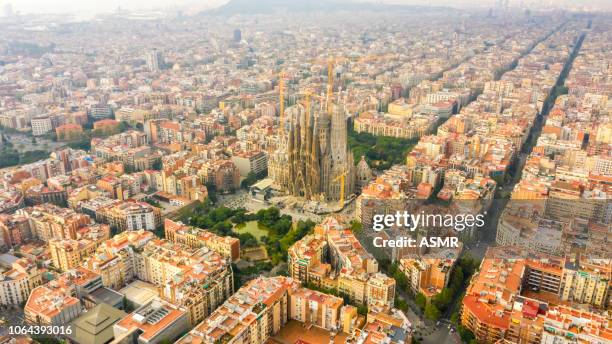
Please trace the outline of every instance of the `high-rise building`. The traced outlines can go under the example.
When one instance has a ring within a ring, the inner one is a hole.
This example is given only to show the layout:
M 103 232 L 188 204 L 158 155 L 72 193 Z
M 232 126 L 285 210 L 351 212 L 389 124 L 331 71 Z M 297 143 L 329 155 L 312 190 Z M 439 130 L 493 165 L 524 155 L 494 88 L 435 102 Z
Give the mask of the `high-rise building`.
M 242 39 L 242 34 L 240 29 L 235 29 L 233 33 L 233 40 L 236 42 L 240 42 Z
M 162 52 L 155 49 L 154 49 L 148 53 L 146 57 L 147 66 L 151 72 L 155 72 L 160 71 L 164 66 L 164 62 Z
M 8 18 L 12 17 L 14 13 L 13 10 L 12 4 L 8 3 L 3 6 L 3 16 L 7 18 Z
M 42 115 L 32 118 L 31 123 L 32 131 L 32 135 L 37 136 L 41 136 L 53 130 L 53 128 L 51 120 L 49 116 L 47 115 Z

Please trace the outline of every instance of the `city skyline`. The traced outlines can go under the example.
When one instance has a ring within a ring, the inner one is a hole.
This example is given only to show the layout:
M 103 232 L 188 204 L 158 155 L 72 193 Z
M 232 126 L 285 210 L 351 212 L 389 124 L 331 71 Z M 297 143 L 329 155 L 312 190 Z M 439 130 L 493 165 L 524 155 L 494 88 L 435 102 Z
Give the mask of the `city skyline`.
M 37 0 L 24 0 L 18 1 L 4 0 L 0 2 L 0 7 L 11 6 L 13 11 L 25 14 L 73 13 L 91 16 L 99 14 L 113 12 L 120 8 L 124 10 L 136 11 L 151 10 L 185 10 L 198 12 L 216 8 L 230 2 L 230 0 L 207 0 L 203 1 L 183 0 L 113 0 L 102 2 L 91 0 L 80 1 L 68 0 L 60 0 L 52 2 Z M 461 8 L 495 8 L 499 1 L 493 0 L 362 0 L 344 0 L 342 1 L 357 3 L 361 2 L 400 5 L 437 6 L 445 6 Z M 612 10 L 612 4 L 605 0 L 585 0 L 558 2 L 551 1 L 546 4 L 537 1 L 525 0 L 508 0 L 508 7 L 515 8 L 551 9 L 556 7 L 567 9 L 595 9 Z

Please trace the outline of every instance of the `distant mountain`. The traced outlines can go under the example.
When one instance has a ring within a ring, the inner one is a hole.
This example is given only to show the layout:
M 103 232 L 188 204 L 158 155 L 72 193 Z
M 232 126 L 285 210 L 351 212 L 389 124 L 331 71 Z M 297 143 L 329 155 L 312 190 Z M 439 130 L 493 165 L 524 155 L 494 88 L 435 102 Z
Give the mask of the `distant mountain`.
M 228 3 L 216 9 L 207 12 L 211 14 L 228 15 L 238 14 L 269 13 L 281 10 L 285 10 L 293 12 L 339 9 L 346 5 L 346 3 L 340 3 L 340 1 L 328 0 L 266 0 L 230 0 Z
M 272 13 L 281 10 L 291 12 L 328 11 L 347 10 L 370 10 L 375 11 L 380 10 L 417 8 L 415 6 L 389 5 L 378 3 L 369 3 L 357 1 L 337 0 L 231 0 L 223 6 L 205 12 L 206 14 L 221 15 L 248 14 L 263 14 Z

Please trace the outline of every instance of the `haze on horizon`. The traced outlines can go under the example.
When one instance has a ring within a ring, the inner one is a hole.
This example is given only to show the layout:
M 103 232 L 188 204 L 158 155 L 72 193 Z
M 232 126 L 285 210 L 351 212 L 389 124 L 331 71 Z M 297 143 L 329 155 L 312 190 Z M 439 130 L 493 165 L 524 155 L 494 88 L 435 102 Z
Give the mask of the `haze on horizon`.
M 230 0 L 107 0 L 103 1 L 95 0 L 0 0 L 0 8 L 5 8 L 6 5 L 11 5 L 14 13 L 29 14 L 64 13 L 87 14 L 91 15 L 112 12 L 120 8 L 126 10 L 175 9 L 191 9 L 203 10 L 218 7 Z M 554 6 L 561 6 L 565 8 L 582 9 L 601 9 L 612 10 L 612 1 L 608 0 L 509 0 L 509 7 L 525 7 L 544 6 L 550 8 Z M 389 4 L 426 5 L 435 5 L 457 7 L 493 7 L 497 0 L 344 0 L 359 2 L 375 2 Z

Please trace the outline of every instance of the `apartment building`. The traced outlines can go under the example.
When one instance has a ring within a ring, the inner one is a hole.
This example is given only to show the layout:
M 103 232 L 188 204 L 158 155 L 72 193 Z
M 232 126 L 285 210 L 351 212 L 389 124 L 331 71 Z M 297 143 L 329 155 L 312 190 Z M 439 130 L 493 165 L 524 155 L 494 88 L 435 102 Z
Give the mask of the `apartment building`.
M 205 185 L 202 184 L 202 180 L 197 175 L 190 175 L 181 170 L 166 169 L 161 171 L 145 171 L 146 175 L 150 176 L 152 183 L 158 191 L 162 191 L 171 195 L 180 196 L 192 200 L 204 201 L 208 195 L 208 191 Z
M 77 233 L 77 239 L 53 239 L 49 240 L 49 249 L 54 266 L 63 271 L 69 270 L 81 265 L 85 258 L 93 254 L 98 246 L 106 240 L 109 239 L 110 229 L 108 225 L 94 225 L 80 228 Z
M 541 342 L 546 344 L 564 342 L 593 343 L 607 343 L 612 341 L 612 329 L 609 322 L 609 317 L 584 310 L 579 310 L 571 307 L 563 306 L 554 306 L 549 308 L 545 315 L 540 315 L 543 320 L 543 324 L 541 338 Z
M 397 116 L 404 116 L 409 117 L 413 114 L 414 110 L 415 104 L 411 104 L 407 102 L 404 98 L 400 98 L 388 104 L 388 113 Z
M 234 294 L 202 322 L 176 343 L 185 344 L 200 344 L 221 342 L 231 344 L 264 343 L 272 336 L 280 331 L 290 318 L 290 291 L 299 288 L 299 282 L 290 278 L 280 277 L 260 277 L 250 281 Z
M 240 257 L 240 239 L 232 237 L 222 237 L 203 229 L 186 225 L 181 222 L 176 222 L 165 218 L 164 223 L 165 238 L 172 242 L 186 245 L 192 248 L 201 247 L 206 247 L 218 253 L 224 257 L 228 258 L 233 262 L 237 261 Z
M 454 267 L 461 251 L 461 247 L 457 249 L 448 249 L 443 252 L 435 252 L 420 257 L 408 258 L 402 258 L 399 262 L 399 268 L 406 276 L 409 282 L 409 286 L 415 295 L 419 293 L 423 294 L 428 300 L 441 292 L 448 284 Z
M 311 283 L 318 287 L 322 287 L 336 290 L 358 304 L 393 306 L 395 295 L 395 280 L 383 274 L 378 271 L 378 263 L 372 255 L 363 248 L 348 226 L 345 219 L 339 216 L 329 216 L 314 228 L 314 234 L 308 235 L 301 239 L 288 249 L 288 258 L 289 270 L 291 277 L 304 283 Z
M 320 269 L 320 265 L 325 264 L 324 260 L 327 247 L 327 242 L 322 236 L 318 236 L 313 234 L 309 234 L 297 242 L 288 249 L 288 261 L 289 273 L 292 278 L 300 281 L 305 284 L 311 283 L 320 286 L 322 281 L 318 277 L 318 273 Z
M 4 215 L 0 215 L 0 231 L 2 240 L 7 247 L 12 246 L 19 245 L 32 238 L 33 235 L 30 227 L 30 223 L 27 217 L 23 215 L 11 214 L 13 215 L 2 214 Z
M 153 230 L 157 229 L 161 224 L 161 210 L 145 202 L 133 201 L 129 201 L 113 202 L 111 205 L 97 210 L 96 214 L 96 218 L 101 221 L 120 231 Z
M 103 139 L 96 138 L 92 139 L 91 150 L 93 155 L 107 162 L 116 161 L 121 162 L 127 170 L 141 171 L 152 168 L 161 161 L 161 154 L 156 150 L 146 144 L 146 134 L 141 132 L 133 131 L 122 133 Z
M 366 112 L 359 115 L 354 121 L 354 130 L 359 133 L 363 132 L 378 136 L 385 136 L 406 139 L 417 139 L 424 135 L 431 133 L 439 117 L 434 115 L 417 114 L 404 117 L 398 117 L 381 114 L 374 112 Z
M 560 290 L 559 292 L 561 300 L 581 304 L 586 304 L 594 306 L 601 309 L 606 309 L 611 305 L 610 292 L 612 289 L 612 267 L 607 259 L 593 259 L 575 260 L 567 259 L 564 264 Z
M 343 331 L 350 334 L 349 340 L 356 340 L 365 343 L 382 343 L 397 344 L 408 343 L 412 341 L 411 333 L 409 333 L 410 323 L 404 314 L 400 311 L 394 309 L 389 312 L 385 311 L 372 310 L 368 313 L 365 324 L 360 328 L 355 329 L 354 332 Z
M 406 210 L 408 201 L 407 195 L 393 185 L 392 182 L 388 181 L 382 176 L 371 182 L 363 188 L 361 194 L 356 201 L 356 216 L 360 221 L 364 228 L 369 229 L 373 228 L 373 221 L 374 215 L 379 215 L 393 214 L 398 211 Z
M 51 239 L 49 242 L 49 246 L 54 266 L 62 271 L 66 271 L 74 268 L 80 265 L 85 258 L 94 253 L 97 246 L 94 241 L 86 240 L 62 239 Z
M 113 325 L 114 340 L 113 343 L 126 343 L 155 344 L 175 341 L 179 336 L 189 329 L 189 324 L 187 311 L 183 308 L 159 299 L 155 299 L 150 302 L 140 307 Z
M 0 257 L 0 304 L 5 305 L 18 305 L 24 303 L 28 298 L 32 289 L 42 285 L 42 271 L 39 269 L 34 261 L 28 258 L 18 258 L 9 254 L 2 254 Z
M 525 263 L 521 260 L 505 259 L 500 252 L 489 249 L 481 264 L 480 270 L 474 275 L 463 300 L 461 314 L 461 324 L 473 332 L 477 339 L 490 344 L 502 339 L 510 324 L 510 317 L 506 308 L 511 307 L 515 296 L 520 294 Z
M 65 325 L 80 315 L 84 308 L 81 299 L 88 294 L 102 286 L 102 282 L 100 276 L 96 273 L 81 267 L 76 268 L 67 272 L 46 284 L 33 289 L 28 298 L 24 308 L 26 322 L 32 324 L 55 325 L 60 326 Z
M 370 276 L 367 281 L 365 293 L 365 297 L 369 306 L 383 306 L 392 308 L 394 305 L 396 284 L 395 280 L 382 273 L 378 272 Z
M 268 158 L 266 153 L 262 151 L 250 150 L 252 151 L 237 152 L 233 154 L 231 160 L 235 165 L 239 172 L 241 177 L 246 177 L 250 173 L 257 175 L 259 175 L 267 170 Z
M 514 302 L 510 311 L 510 320 L 509 329 L 505 332 L 503 342 L 508 343 L 548 344 L 557 343 L 608 343 L 612 338 L 612 330 L 609 324 L 609 319 L 604 315 L 563 305 L 551 305 L 546 302 L 522 297 L 518 297 Z
M 35 117 L 31 118 L 32 135 L 37 136 L 41 136 L 52 131 L 53 127 L 51 119 L 48 115 L 43 115 Z
M 586 262 L 581 266 L 561 258 L 542 255 L 525 258 L 526 248 L 510 247 L 489 248 L 478 272 L 473 276 L 462 303 L 461 318 L 462 325 L 471 330 L 479 341 L 487 343 L 502 341 L 509 343 L 555 343 L 568 341 L 579 342 L 604 343 L 612 339 L 612 330 L 607 321 L 591 321 L 601 317 L 601 313 L 594 308 L 587 309 L 584 304 L 599 305 L 607 299 L 603 296 L 609 291 L 609 282 L 604 278 L 610 273 L 590 266 L 593 275 L 596 270 L 603 273 L 597 278 L 589 278 L 587 273 L 575 269 L 587 269 Z M 581 276 L 580 281 L 574 281 L 575 276 Z M 605 280 L 605 285 L 596 283 Z
M 82 266 L 99 274 L 105 287 L 116 289 L 122 288 L 129 282 L 135 278 L 136 274 L 134 263 L 136 252 L 141 251 L 147 243 L 155 238 L 155 235 L 151 232 L 143 230 L 137 231 L 130 231 L 119 233 L 112 238 L 104 242 L 98 247 L 94 253 L 84 260 Z
M 63 208 L 50 204 L 44 204 L 18 210 L 15 215 L 24 216 L 28 219 L 32 235 L 37 239 L 48 242 L 52 239 L 77 239 L 77 230 L 82 227 L 89 225 L 92 220 L 86 215 L 77 213 L 71 209 Z
M 234 163 L 230 160 L 214 160 L 207 163 L 201 170 L 201 175 L 207 183 L 211 183 L 215 185 L 217 192 L 224 193 L 228 193 L 232 192 L 240 187 L 240 172 Z
M 337 330 L 339 324 L 341 309 L 343 302 L 342 298 L 329 295 L 319 292 L 304 288 L 300 288 L 290 292 L 289 303 L 289 317 L 303 323 L 307 323 L 329 331 Z
M 234 289 L 233 273 L 231 268 L 230 261 L 216 252 L 204 247 L 191 247 L 177 243 L 173 243 L 165 239 L 154 239 L 146 243 L 142 249 L 134 255 L 134 267 L 135 275 L 138 279 L 152 283 L 161 288 L 160 296 L 187 309 L 190 322 L 194 326 L 207 316 L 233 293 Z

